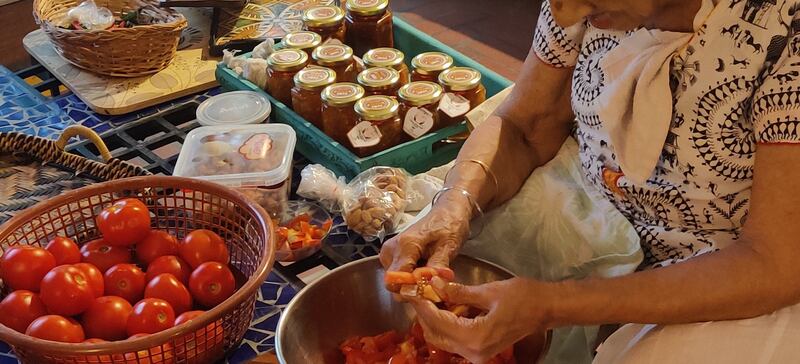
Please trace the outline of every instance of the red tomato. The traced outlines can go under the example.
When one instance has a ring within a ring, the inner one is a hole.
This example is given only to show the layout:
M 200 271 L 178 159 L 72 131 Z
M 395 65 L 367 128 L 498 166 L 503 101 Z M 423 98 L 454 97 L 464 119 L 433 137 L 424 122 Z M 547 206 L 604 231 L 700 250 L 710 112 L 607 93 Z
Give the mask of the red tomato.
M 188 311 L 181 314 L 176 318 L 174 325 L 177 326 L 186 323 L 199 316 L 206 312 L 201 310 L 196 310 L 194 311 Z
M 146 270 L 146 280 L 148 282 L 157 276 L 164 273 L 168 273 L 173 275 L 181 281 L 184 285 L 188 285 L 190 276 L 192 272 L 191 267 L 187 263 L 177 256 L 163 256 L 155 259 L 153 262 L 149 264 Z
M 137 302 L 143 298 L 146 283 L 145 279 L 145 275 L 140 268 L 132 264 L 117 264 L 108 269 L 104 275 L 105 289 L 105 294 L 111 296 L 117 296 L 125 299 L 132 304 Z
M 95 298 L 93 290 L 85 273 L 79 269 L 71 265 L 64 265 L 52 269 L 43 279 L 41 283 L 41 290 L 40 295 L 42 300 L 50 313 L 65 316 L 71 316 L 80 314 L 90 307 Z
M 193 333 L 188 334 L 177 344 L 175 349 L 176 355 L 180 358 L 195 358 L 189 362 L 199 363 L 210 362 L 222 352 L 222 346 L 224 335 L 222 325 L 222 320 L 218 320 L 209 324 L 205 327 L 200 328 Z M 187 323 L 204 313 L 204 311 L 189 311 L 180 315 L 175 322 L 175 326 Z
M 123 199 L 104 209 L 100 213 L 96 218 L 96 225 L 102 234 L 105 241 L 114 246 L 127 246 L 135 244 L 141 241 L 149 234 L 151 221 L 149 211 L 146 205 L 140 201 L 135 199 Z
M 151 334 L 143 333 L 138 333 L 140 334 L 135 334 L 128 337 L 128 340 L 133 340 L 149 336 Z
M 203 263 L 212 261 L 227 264 L 229 261 L 229 252 L 222 238 L 212 231 L 206 230 L 195 230 L 188 234 L 183 240 L 179 248 L 180 255 L 194 270 Z
M 18 290 L 11 293 L 0 302 L 0 323 L 23 334 L 31 322 L 40 317 L 48 314 L 45 306 L 38 294 L 25 290 Z
M 417 285 L 417 280 L 413 274 L 408 272 L 396 271 L 387 271 L 384 276 L 384 283 L 387 289 L 387 290 L 398 293 L 403 285 Z
M 235 278 L 229 268 L 218 262 L 205 262 L 195 269 L 190 277 L 189 289 L 197 302 L 204 307 L 211 308 L 222 302 L 232 295 L 236 288 Z
M 91 338 L 83 341 L 84 344 L 95 344 L 104 343 L 108 341 L 102 339 L 96 338 Z
M 132 263 L 131 252 L 125 247 L 112 246 L 102 239 L 97 239 L 84 244 L 81 248 L 82 262 L 93 264 L 95 266 L 103 273 L 116 264 L 127 263 Z
M 71 239 L 64 237 L 57 236 L 50 241 L 46 247 L 46 250 L 50 252 L 55 257 L 56 265 L 75 264 L 79 263 L 81 259 L 80 250 L 77 244 Z
M 168 329 L 174 325 L 175 317 L 174 311 L 168 302 L 160 299 L 152 298 L 145 298 L 133 306 L 133 311 L 128 320 L 127 325 L 127 332 L 129 336 L 142 333 L 150 334 L 159 332 Z
M 95 299 L 92 305 L 82 316 L 81 322 L 87 336 L 111 341 L 122 340 L 128 337 L 127 332 L 127 321 L 133 310 L 131 304 L 123 298 L 114 296 L 104 296 Z
M 166 273 L 157 276 L 147 284 L 144 294 L 145 298 L 158 298 L 167 301 L 172 307 L 176 315 L 181 314 L 192 309 L 192 297 L 188 290 L 176 277 L 171 274 Z
M 25 334 L 41 339 L 60 342 L 71 343 L 79 343 L 85 340 L 84 332 L 80 324 L 73 319 L 57 315 L 47 315 L 38 318 L 32 322 L 26 330 Z
M 34 292 L 39 292 L 41 280 L 48 272 L 56 266 L 56 259 L 52 254 L 43 248 L 31 246 L 16 246 L 7 250 L 0 258 L 0 277 L 11 290 L 28 290 Z
M 94 294 L 95 298 L 100 297 L 104 295 L 104 279 L 103 275 L 98 268 L 91 264 L 87 263 L 80 263 L 72 265 L 82 271 L 86 276 Z
M 147 236 L 140 242 L 136 246 L 136 256 L 138 261 L 144 266 L 148 265 L 157 258 L 163 256 L 171 256 L 178 255 L 179 247 L 177 239 L 165 231 L 157 230 L 151 230 Z

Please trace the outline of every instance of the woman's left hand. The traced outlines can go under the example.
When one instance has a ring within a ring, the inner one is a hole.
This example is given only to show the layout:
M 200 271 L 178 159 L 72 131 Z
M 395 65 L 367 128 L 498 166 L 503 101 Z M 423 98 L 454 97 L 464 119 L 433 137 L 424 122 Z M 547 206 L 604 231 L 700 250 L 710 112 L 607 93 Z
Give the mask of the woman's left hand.
M 494 282 L 478 286 L 466 286 L 452 283 L 448 284 L 436 277 L 433 282 L 434 288 L 442 294 L 447 302 L 455 304 L 464 304 L 489 312 L 484 316 L 471 319 L 458 317 L 450 311 L 438 309 L 432 302 L 419 298 L 408 299 L 417 313 L 428 343 L 443 350 L 460 355 L 474 363 L 483 363 L 532 333 L 545 331 L 548 308 L 546 302 L 545 283 L 519 278 Z

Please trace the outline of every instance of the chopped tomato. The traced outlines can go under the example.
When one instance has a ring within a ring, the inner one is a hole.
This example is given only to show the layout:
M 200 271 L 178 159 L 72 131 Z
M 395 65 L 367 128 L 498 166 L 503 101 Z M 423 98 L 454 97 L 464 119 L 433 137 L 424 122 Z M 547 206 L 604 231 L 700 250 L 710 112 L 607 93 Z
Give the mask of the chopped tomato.
M 332 225 L 332 221 L 328 218 L 320 227 L 312 223 L 309 214 L 302 214 L 277 228 L 277 245 L 279 249 L 283 249 L 288 248 L 292 250 L 319 246 Z

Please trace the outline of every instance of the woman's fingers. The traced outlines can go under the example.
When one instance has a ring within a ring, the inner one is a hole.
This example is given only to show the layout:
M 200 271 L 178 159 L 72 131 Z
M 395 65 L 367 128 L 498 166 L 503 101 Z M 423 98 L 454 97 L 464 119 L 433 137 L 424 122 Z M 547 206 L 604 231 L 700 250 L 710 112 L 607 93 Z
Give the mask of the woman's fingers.
M 427 259 L 427 266 L 439 270 L 449 270 L 450 261 L 457 253 L 460 243 L 453 237 L 447 237 L 443 238 L 440 238 L 436 243 L 432 245 L 429 251 L 430 253 Z M 452 281 L 453 277 L 444 277 Z
M 493 301 L 497 298 L 492 296 L 484 286 L 469 286 L 453 283 L 449 283 L 444 288 L 446 299 L 449 303 L 467 305 L 486 311 L 490 311 Z
M 397 247 L 397 241 L 399 237 L 395 236 L 384 243 L 379 254 L 379 259 L 384 269 L 387 271 L 392 264 L 394 260 L 394 251 Z

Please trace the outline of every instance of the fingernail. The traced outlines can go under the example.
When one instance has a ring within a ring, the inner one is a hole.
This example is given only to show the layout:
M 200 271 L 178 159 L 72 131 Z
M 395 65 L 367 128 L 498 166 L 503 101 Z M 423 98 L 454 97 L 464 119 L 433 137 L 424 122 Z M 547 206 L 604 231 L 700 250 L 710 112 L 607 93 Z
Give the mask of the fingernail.
M 438 276 L 434 276 L 431 281 L 430 283 L 432 287 L 433 287 L 435 291 L 442 299 L 446 300 L 446 288 L 448 283 L 444 280 Z
M 413 298 L 418 296 L 418 287 L 415 285 L 403 285 L 400 289 L 400 294 L 401 296 Z

